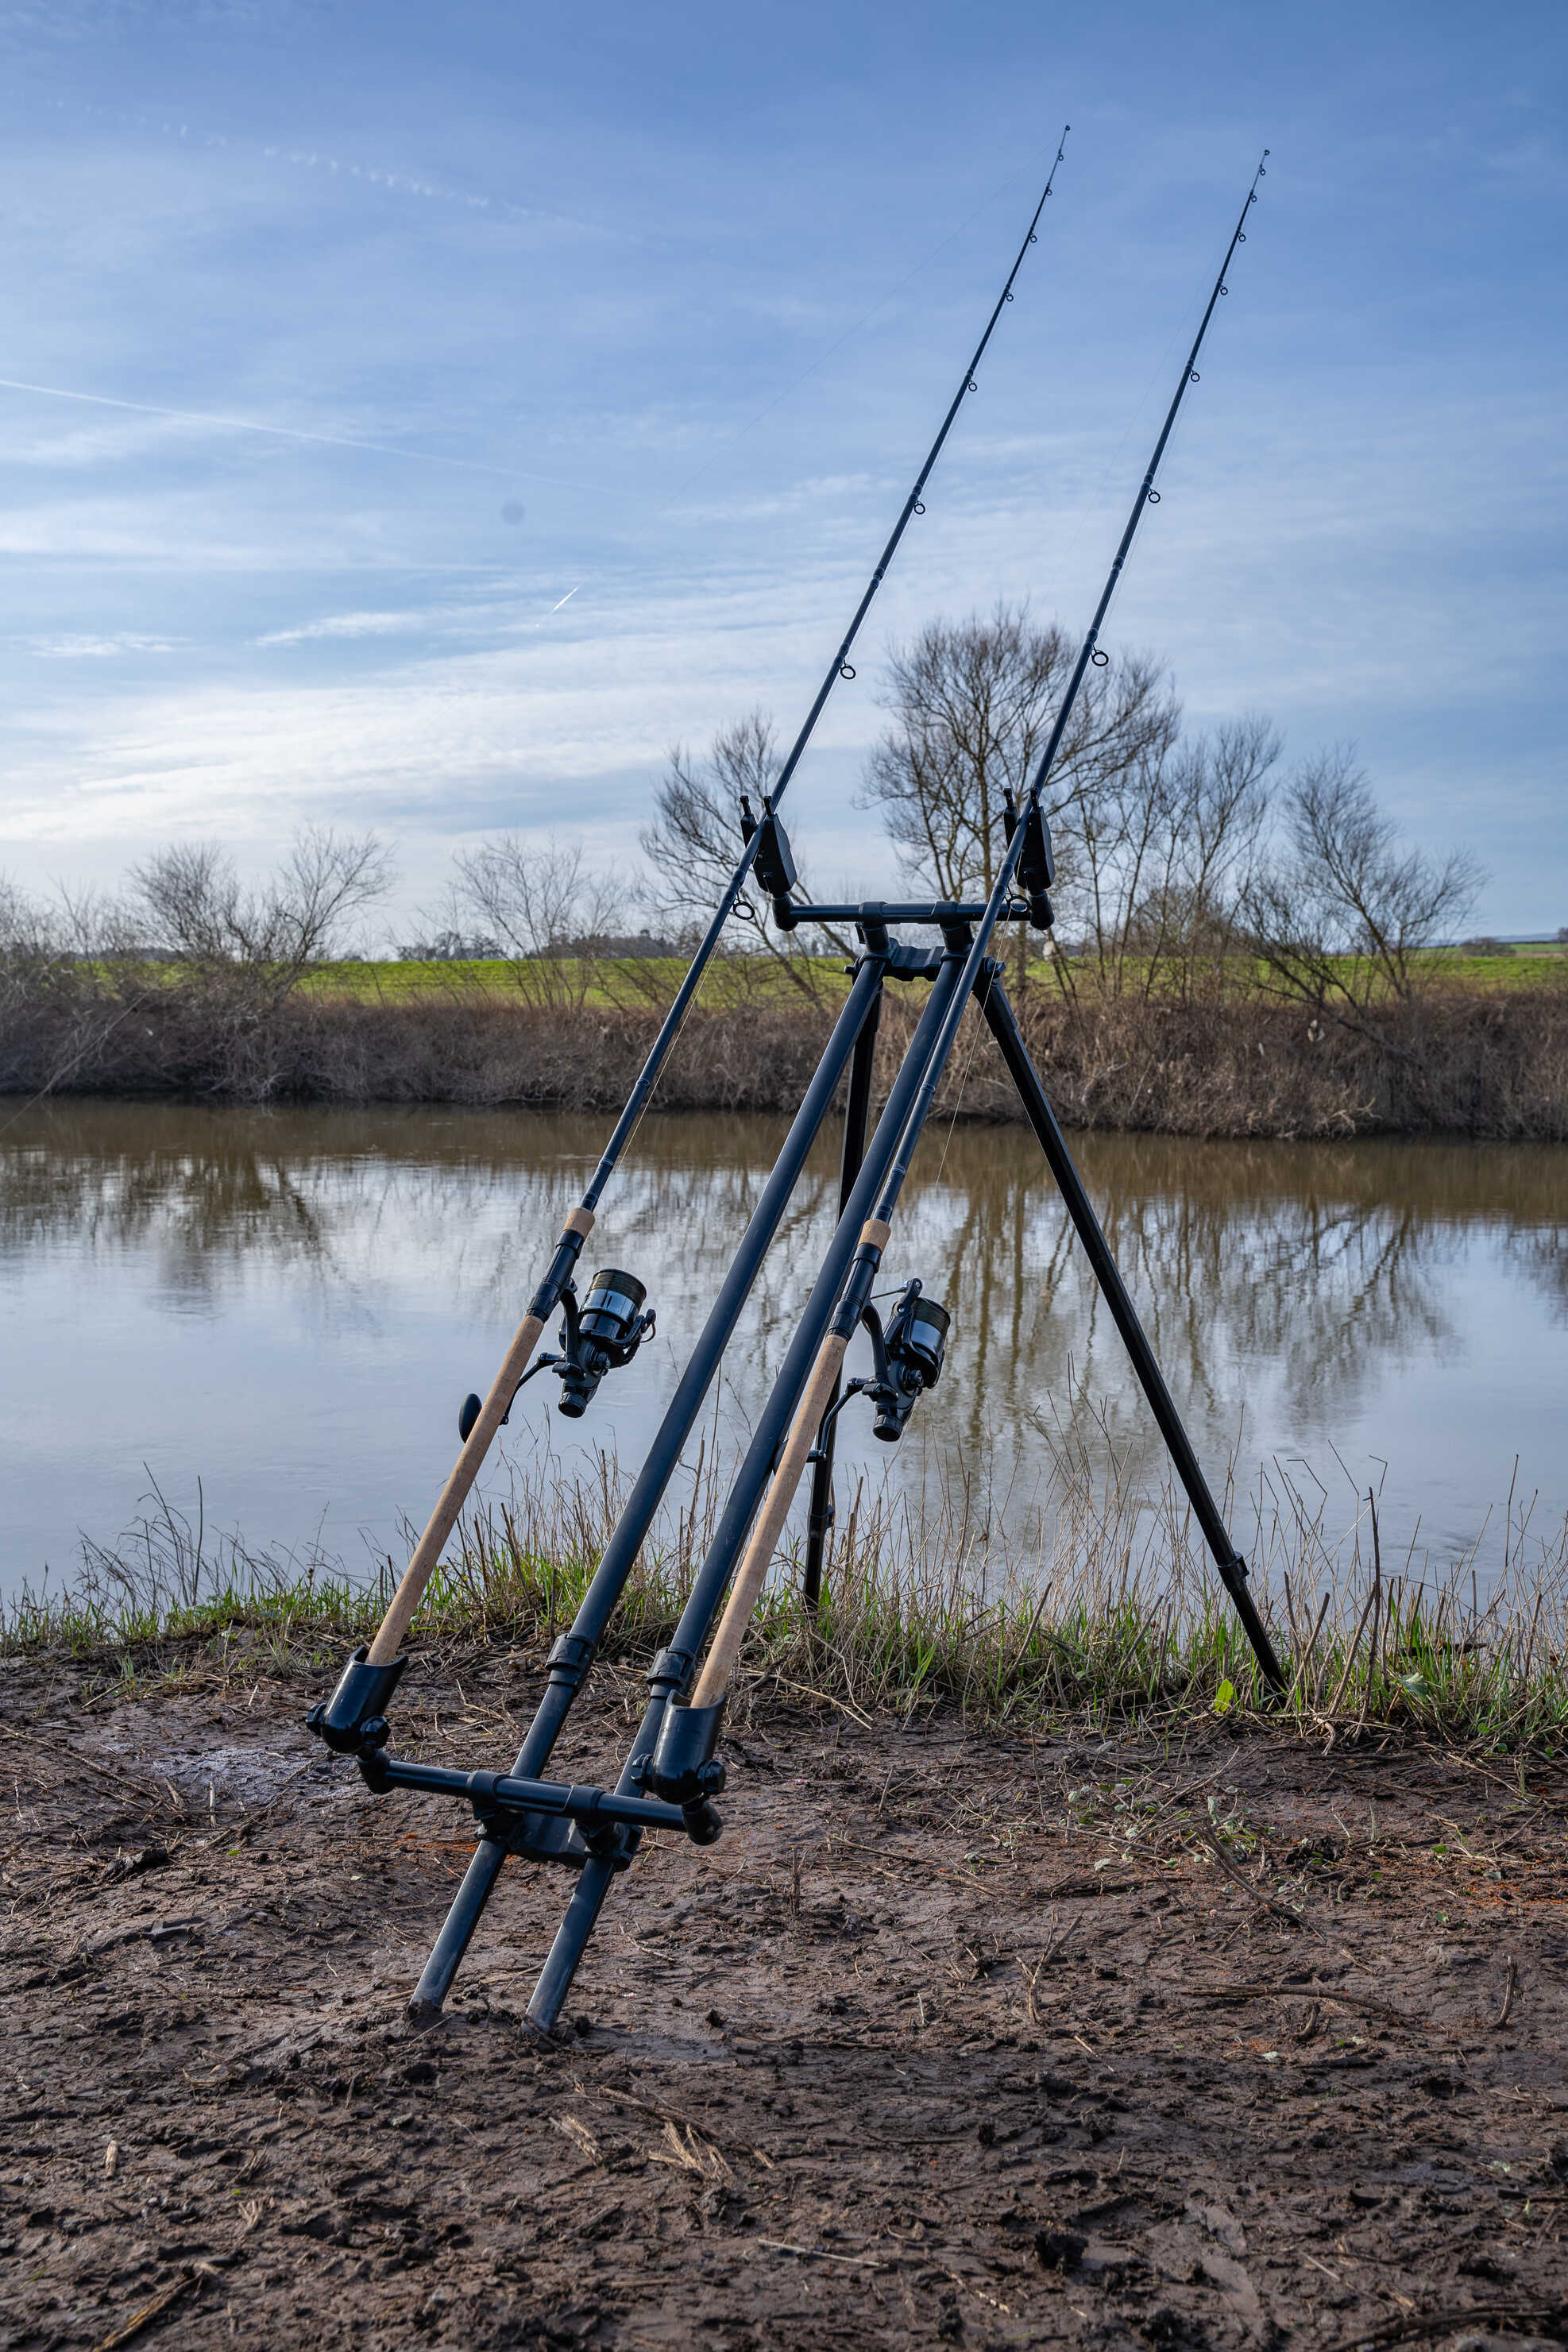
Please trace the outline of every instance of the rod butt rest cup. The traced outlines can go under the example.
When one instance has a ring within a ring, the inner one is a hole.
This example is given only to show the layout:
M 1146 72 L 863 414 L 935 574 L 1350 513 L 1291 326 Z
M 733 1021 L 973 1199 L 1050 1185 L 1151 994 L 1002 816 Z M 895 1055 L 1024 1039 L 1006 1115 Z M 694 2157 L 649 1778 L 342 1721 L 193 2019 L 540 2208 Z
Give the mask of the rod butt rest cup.
M 408 1663 L 405 1655 L 382 1666 L 368 1663 L 368 1644 L 361 1644 L 353 1654 L 330 1699 L 312 1707 L 305 1718 L 308 1728 L 336 1752 L 363 1755 L 384 1745 L 390 1734 L 384 1713 Z
M 692 1809 L 721 1792 L 725 1785 L 725 1765 L 714 1755 L 726 1704 L 722 1699 L 708 1706 L 671 1706 L 667 1708 L 653 1757 L 650 1778 L 655 1793 L 667 1801 Z

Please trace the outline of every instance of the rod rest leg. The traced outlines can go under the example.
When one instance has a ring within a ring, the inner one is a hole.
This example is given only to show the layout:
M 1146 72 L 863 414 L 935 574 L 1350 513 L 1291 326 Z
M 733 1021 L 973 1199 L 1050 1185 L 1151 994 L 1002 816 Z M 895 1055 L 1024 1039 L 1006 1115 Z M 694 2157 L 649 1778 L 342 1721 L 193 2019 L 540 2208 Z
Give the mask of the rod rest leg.
M 391 1735 L 385 1709 L 409 1663 L 405 1654 L 385 1664 L 374 1665 L 368 1662 L 368 1644 L 361 1644 L 352 1654 L 330 1699 L 312 1707 L 305 1717 L 306 1727 L 335 1751 L 363 1757 L 384 1747 Z

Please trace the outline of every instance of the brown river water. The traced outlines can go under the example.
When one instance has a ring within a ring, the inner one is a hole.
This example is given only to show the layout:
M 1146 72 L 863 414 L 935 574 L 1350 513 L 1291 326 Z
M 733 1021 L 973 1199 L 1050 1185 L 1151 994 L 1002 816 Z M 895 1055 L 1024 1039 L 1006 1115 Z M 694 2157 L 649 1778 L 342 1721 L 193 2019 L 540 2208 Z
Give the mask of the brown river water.
M 253 1111 L 63 1100 L 26 1110 L 0 1132 L 0 1281 L 7 1333 L 0 1460 L 5 1500 L 0 1593 L 70 1579 L 82 1533 L 106 1543 L 134 1522 L 155 1482 L 176 1508 L 274 1549 L 320 1544 L 357 1574 L 400 1548 L 399 1519 L 424 1517 L 452 1461 L 460 1398 L 488 1382 L 603 1140 L 603 1123 L 572 1117 L 389 1109 Z M 1548 1537 L 1568 1508 L 1568 1151 L 1552 1148 L 1360 1142 L 1331 1147 L 1088 1134 L 1072 1145 L 1205 1466 L 1248 1496 L 1283 1478 L 1329 1488 L 1331 1516 L 1348 1525 L 1358 1492 L 1377 1486 L 1388 1538 L 1452 1560 L 1481 1535 L 1482 1574 L 1502 1555 L 1505 1496 Z M 946 1372 L 897 1450 L 873 1443 L 864 1406 L 842 1416 L 844 1478 L 924 1486 L 958 1475 L 984 1481 L 1001 1523 L 1026 1533 L 1040 1502 L 1051 1427 L 1098 1421 L 1119 1444 L 1148 1442 L 1148 1418 L 1033 1141 L 1023 1129 L 959 1127 L 925 1139 L 887 1263 L 890 1279 L 916 1273 L 955 1318 Z M 524 1391 L 506 1440 L 520 1456 L 544 1441 L 567 1466 L 599 1444 L 633 1464 L 654 1427 L 784 1133 L 769 1118 L 649 1117 L 602 1210 L 591 1257 L 639 1273 L 658 1312 L 658 1335 L 576 1425 L 559 1418 L 548 1374 Z M 824 1137 L 724 1363 L 708 1437 L 738 1444 L 776 1370 L 835 1214 L 837 1144 Z

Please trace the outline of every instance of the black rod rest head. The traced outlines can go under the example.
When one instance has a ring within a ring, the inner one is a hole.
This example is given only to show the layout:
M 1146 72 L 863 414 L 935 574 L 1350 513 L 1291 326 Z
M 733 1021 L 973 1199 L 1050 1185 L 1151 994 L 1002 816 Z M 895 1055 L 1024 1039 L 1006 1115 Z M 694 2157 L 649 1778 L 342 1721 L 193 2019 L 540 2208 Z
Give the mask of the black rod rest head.
M 706 1707 L 669 1706 L 665 1714 L 647 1777 L 654 1793 L 667 1801 L 680 1804 L 688 1835 L 700 1846 L 716 1843 L 723 1824 L 710 1801 L 725 1788 L 725 1764 L 714 1754 L 725 1709 L 724 1699 Z
M 352 1654 L 330 1699 L 312 1707 L 305 1717 L 306 1727 L 336 1752 L 365 1757 L 384 1748 L 391 1735 L 384 1711 L 409 1663 L 405 1654 L 383 1666 L 368 1663 L 368 1644 L 361 1644 Z
M 1009 793 L 1004 812 L 1004 831 L 1010 845 L 1022 821 L 1025 835 L 1016 870 L 1018 882 L 1026 901 L 1030 928 L 1047 931 L 1054 923 L 1054 914 L 1047 893 L 1054 882 L 1056 868 L 1048 825 L 1037 803 L 1031 802 L 1021 820 L 1015 802 Z
M 799 877 L 791 843 L 781 821 L 772 811 L 765 813 L 759 826 L 747 798 L 742 797 L 742 834 L 745 843 L 758 836 L 752 869 L 762 890 L 775 902 L 789 900 Z

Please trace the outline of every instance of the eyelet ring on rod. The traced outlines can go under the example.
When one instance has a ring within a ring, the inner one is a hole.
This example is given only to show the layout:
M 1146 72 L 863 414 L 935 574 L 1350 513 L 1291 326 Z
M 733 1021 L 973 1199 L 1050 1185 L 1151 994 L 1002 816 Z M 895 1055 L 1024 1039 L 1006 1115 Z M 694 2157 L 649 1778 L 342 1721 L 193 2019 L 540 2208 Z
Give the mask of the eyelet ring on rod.
M 1189 382 L 1195 384 L 1201 381 L 1199 371 L 1192 370 L 1189 373 Z
M 1008 302 L 1012 302 L 1016 299 L 1011 289 L 1005 289 L 1004 299 Z
M 1161 494 L 1157 488 L 1151 488 L 1147 494 L 1147 503 L 1157 504 L 1161 502 Z
M 923 516 L 927 509 L 924 502 L 917 499 L 913 506 L 912 511 L 915 516 Z
M 853 665 L 846 661 L 840 665 L 838 675 L 843 680 L 853 680 L 857 676 L 857 672 Z
M 972 376 L 968 381 L 966 388 L 969 393 L 975 393 L 979 390 L 976 380 Z
M 1228 295 L 1228 285 L 1222 283 L 1218 289 L 1220 296 L 1224 297 Z
M 1102 649 L 1096 648 L 1091 656 L 1091 660 L 1094 666 L 1102 667 L 1110 665 L 1110 655 Z

